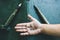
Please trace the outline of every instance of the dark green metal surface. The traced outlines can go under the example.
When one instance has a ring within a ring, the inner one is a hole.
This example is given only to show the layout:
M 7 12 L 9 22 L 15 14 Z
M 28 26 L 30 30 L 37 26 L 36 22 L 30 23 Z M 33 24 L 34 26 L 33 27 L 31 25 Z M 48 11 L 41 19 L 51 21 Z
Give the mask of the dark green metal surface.
M 16 9 L 19 3 L 23 3 L 22 6 L 17 14 L 14 18 L 14 21 L 13 19 L 9 26 L 6 27 L 8 27 L 7 31 L 6 29 L 1 30 L 3 29 L 0 29 L 0 40 L 60 40 L 60 37 L 57 37 L 48 35 L 42 34 L 31 36 L 20 36 L 18 32 L 15 31 L 14 26 L 18 23 L 27 22 L 28 21 L 27 17 L 27 13 L 31 14 L 31 15 L 40 21 L 40 20 L 37 15 L 35 11 L 33 6 L 36 5 L 37 5 L 45 16 L 49 22 L 49 23 L 54 24 L 60 23 L 60 17 L 59 19 L 60 15 L 60 0 L 29 0 L 31 1 L 23 0 L 0 0 L 0 25 L 4 24 L 13 11 Z
M 18 32 L 16 32 L 14 28 L 17 23 L 27 22 L 27 1 L 26 0 L 0 0 L 0 25 L 5 24 L 6 21 L 12 13 L 18 7 L 19 3 L 22 3 L 22 5 L 18 12 L 17 13 L 13 20 L 11 21 L 10 25 L 6 26 L 9 27 L 7 29 L 2 29 L 0 28 L 0 40 L 25 40 L 27 38 L 20 36 L 20 34 Z M 1 26 L 0 27 L 1 27 Z

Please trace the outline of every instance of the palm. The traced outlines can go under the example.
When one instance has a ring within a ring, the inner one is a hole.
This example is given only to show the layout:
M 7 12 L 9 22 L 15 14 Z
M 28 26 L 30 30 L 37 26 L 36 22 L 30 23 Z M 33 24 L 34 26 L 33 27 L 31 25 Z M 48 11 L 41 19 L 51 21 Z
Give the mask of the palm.
M 28 16 L 32 21 L 28 23 L 23 23 L 17 24 L 15 28 L 16 28 L 16 31 L 21 32 L 23 32 L 19 34 L 22 35 L 33 35 L 37 34 L 41 32 L 41 29 L 39 21 L 38 21 L 34 18 L 32 16 L 28 15 Z

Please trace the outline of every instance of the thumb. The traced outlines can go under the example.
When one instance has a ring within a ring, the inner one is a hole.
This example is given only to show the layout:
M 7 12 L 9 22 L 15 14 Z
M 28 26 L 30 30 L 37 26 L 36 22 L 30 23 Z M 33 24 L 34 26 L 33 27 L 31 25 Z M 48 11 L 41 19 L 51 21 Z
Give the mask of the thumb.
M 33 21 L 37 19 L 33 18 L 30 14 L 28 14 L 28 18 Z

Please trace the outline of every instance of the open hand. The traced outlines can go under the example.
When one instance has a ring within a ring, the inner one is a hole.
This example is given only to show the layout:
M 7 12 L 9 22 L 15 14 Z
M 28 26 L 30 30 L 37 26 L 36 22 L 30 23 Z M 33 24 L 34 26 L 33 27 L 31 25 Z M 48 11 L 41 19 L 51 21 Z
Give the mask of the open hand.
M 36 19 L 34 18 L 30 15 L 28 15 L 28 17 L 31 21 L 32 22 L 24 23 L 17 24 L 15 28 L 17 32 L 21 32 L 20 35 L 34 35 L 38 34 L 42 32 L 42 28 L 40 22 Z

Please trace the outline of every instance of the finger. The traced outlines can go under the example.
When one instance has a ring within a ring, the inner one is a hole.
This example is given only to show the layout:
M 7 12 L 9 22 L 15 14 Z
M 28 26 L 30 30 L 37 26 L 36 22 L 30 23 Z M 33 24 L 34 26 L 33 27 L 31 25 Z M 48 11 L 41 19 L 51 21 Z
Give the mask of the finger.
M 18 29 L 15 31 L 20 32 L 27 32 L 27 30 L 25 29 Z
M 25 27 L 15 27 L 15 29 L 28 29 Z
M 27 23 L 25 23 L 17 24 L 16 27 L 30 27 L 31 22 Z
M 20 35 L 25 35 L 23 36 L 28 35 L 30 34 L 27 32 L 25 33 L 20 33 Z
M 34 18 L 30 15 L 28 13 L 28 18 L 33 21 L 36 19 Z
M 28 23 L 20 23 L 15 26 L 24 26 Z

